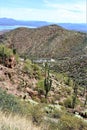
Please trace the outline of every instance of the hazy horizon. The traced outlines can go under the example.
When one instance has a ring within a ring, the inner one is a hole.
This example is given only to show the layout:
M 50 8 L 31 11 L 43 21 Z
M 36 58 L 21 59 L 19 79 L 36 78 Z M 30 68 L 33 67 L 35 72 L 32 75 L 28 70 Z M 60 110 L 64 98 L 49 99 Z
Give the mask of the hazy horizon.
M 51 23 L 58 24 L 59 23 L 72 24 L 87 24 L 87 23 L 83 22 L 85 23 L 82 22 L 82 23 L 77 22 L 79 23 L 67 22 L 51 22 L 43 20 L 31 20 L 33 19 L 28 20 L 22 19 L 18 19 L 7 17 L 0 17 L 0 19 L 7 19 L 19 21 L 29 22 L 30 20 L 30 22 L 35 21 L 40 22 L 38 21 Z M 14 24 L 14 26 L 15 26 L 15 25 Z
M 58 23 L 86 23 L 86 0 L 68 0 L 70 1 L 64 0 L 32 0 L 33 1 L 27 0 L 1 0 L 0 7 L 0 18 L 10 18 L 18 20 L 31 21 L 44 21 Z

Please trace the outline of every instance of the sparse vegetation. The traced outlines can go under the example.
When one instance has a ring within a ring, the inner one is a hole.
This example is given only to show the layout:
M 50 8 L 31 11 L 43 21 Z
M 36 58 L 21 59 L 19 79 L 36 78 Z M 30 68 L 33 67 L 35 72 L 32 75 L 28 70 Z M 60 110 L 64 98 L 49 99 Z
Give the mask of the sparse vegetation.
M 37 84 L 37 88 L 35 89 L 37 89 L 39 94 L 43 94 L 44 92 L 44 80 L 39 80 Z
M 6 47 L 5 45 L 1 44 L 0 45 L 0 57 L 7 56 L 8 57 L 12 55 L 13 53 L 11 49 Z
M 82 121 L 82 120 L 75 117 L 71 115 L 63 115 L 60 120 L 58 124 L 58 126 L 59 130 L 72 130 L 70 129 L 75 130 L 82 130 L 80 129 L 85 130 L 86 130 L 87 125 L 86 122 Z
M 84 33 L 77 32 L 65 30 L 66 29 L 59 27 L 61 26 L 53 25 L 49 25 L 51 26 L 47 26 L 35 29 L 21 28 L 16 29 L 9 32 L 5 34 L 3 34 L 3 36 L 0 40 L 1 42 L 5 44 L 9 44 L 9 40 L 12 45 L 14 42 L 15 48 L 20 55 L 26 55 L 30 58 L 39 57 L 53 57 L 57 59 L 59 58 L 63 58 L 68 56 L 71 57 L 75 56 L 79 54 L 83 54 L 83 52 L 84 51 L 85 52 L 84 48 L 86 47 L 87 43 L 87 35 Z M 82 48 L 83 50 L 82 52 Z
M 0 114 L 3 118 L 0 121 L 0 130 L 28 130 L 32 129 L 45 130 L 86 130 L 87 128 L 86 120 L 87 116 L 87 75 L 87 58 L 86 54 L 87 44 L 87 34 L 83 33 L 65 30 L 61 27 L 54 25 L 44 27 L 37 29 L 33 29 L 21 28 L 13 30 L 4 34 L 2 38 L 1 37 L 2 44 L 0 44 L 0 76 L 1 74 L 0 81 Z M 37 58 L 41 57 L 43 58 L 47 58 L 51 57 L 56 59 L 56 62 L 49 66 L 48 61 L 45 65 L 44 70 L 42 66 L 31 62 L 35 57 Z M 5 65 L 5 58 L 12 56 L 13 54 L 16 58 L 17 65 L 13 68 Z M 20 55 L 24 57 L 24 59 L 20 58 L 19 63 L 17 59 Z M 10 47 L 13 43 L 16 46 Z M 81 119 L 77 118 L 78 115 Z M 9 45 L 9 48 L 6 46 Z
M 3 91 L 0 87 L 0 109 L 5 112 L 9 112 L 16 113 L 22 115 L 28 115 L 29 113 L 29 104 L 27 103 L 22 101 L 18 98 L 13 95 L 5 93 L 7 92 L 5 91 Z
M 37 130 L 41 130 L 40 127 L 34 126 L 30 119 L 28 119 L 25 117 L 18 115 L 14 115 L 10 114 L 8 115 L 0 111 L 0 118 L 1 116 L 0 121 L 0 130 L 32 130 L 30 129 Z
M 64 100 L 64 106 L 68 108 L 72 108 L 72 97 L 68 97 L 68 98 Z
M 34 64 L 30 61 L 32 60 L 27 59 L 24 61 L 24 65 L 23 70 L 25 72 L 32 77 L 35 77 L 37 79 L 41 79 L 42 75 L 41 76 L 41 71 L 40 67 L 36 64 Z

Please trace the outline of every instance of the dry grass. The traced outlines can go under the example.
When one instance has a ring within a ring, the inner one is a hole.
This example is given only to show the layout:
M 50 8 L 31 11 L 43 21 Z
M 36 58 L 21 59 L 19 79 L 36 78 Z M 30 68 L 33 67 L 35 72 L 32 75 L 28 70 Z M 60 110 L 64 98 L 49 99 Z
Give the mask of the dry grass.
M 40 130 L 41 128 L 34 126 L 31 121 L 25 118 L 26 117 L 20 117 L 22 116 L 16 115 L 14 116 L 10 114 L 9 116 L 5 114 L 0 111 L 0 130 Z

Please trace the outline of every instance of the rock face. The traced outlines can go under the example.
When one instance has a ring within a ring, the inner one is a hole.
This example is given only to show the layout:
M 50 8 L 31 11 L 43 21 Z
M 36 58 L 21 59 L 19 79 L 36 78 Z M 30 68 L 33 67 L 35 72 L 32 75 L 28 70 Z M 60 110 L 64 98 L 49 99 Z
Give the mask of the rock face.
M 14 68 L 16 65 L 16 60 L 14 55 L 8 57 L 4 57 L 4 59 L 2 58 L 0 58 L 0 63 L 5 65 L 6 67 L 10 68 Z
M 16 64 L 14 56 L 12 56 L 8 58 L 5 61 L 5 66 L 2 64 L 0 64 L 0 87 L 6 90 L 7 92 L 12 94 L 23 98 L 23 99 L 27 98 L 28 99 L 33 97 L 34 96 L 38 96 L 38 91 L 33 90 L 33 89 L 36 85 L 37 81 L 35 78 L 30 78 L 30 75 L 29 75 L 23 71 L 24 64 L 18 63 L 20 64 Z M 28 96 L 25 96 L 26 95 Z
M 13 56 L 9 58 L 5 61 L 7 67 L 4 67 L 6 66 L 0 64 L 0 87 L 6 90 L 7 92 L 17 96 L 20 97 L 25 100 L 30 99 L 35 100 L 39 102 L 46 102 L 44 87 L 43 85 L 44 81 L 43 79 L 45 78 L 44 75 L 44 73 L 40 67 L 40 70 L 38 71 L 34 70 L 36 69 L 34 65 L 30 62 L 29 67 L 29 72 L 28 74 L 26 70 L 24 70 L 25 64 L 27 62 L 23 61 L 17 63 L 15 67 L 15 58 Z M 64 105 L 64 100 L 65 102 L 67 98 L 68 99 L 73 95 L 73 91 L 72 87 L 67 85 L 62 79 L 57 78 L 55 74 L 51 73 L 50 72 L 50 77 L 52 80 L 52 85 L 51 89 L 48 94 L 47 101 L 49 103 L 58 104 L 60 104 Z M 83 97 L 83 102 L 80 94 L 81 92 L 80 90 L 78 95 L 80 102 L 84 103 L 85 97 Z M 39 74 L 35 72 L 41 72 L 42 76 L 44 76 L 40 78 L 42 79 L 36 78 L 39 77 L 35 75 Z M 85 115 L 83 114 L 84 117 L 87 116 L 87 114 Z M 60 77 L 59 74 L 58 77 Z M 41 79 L 41 83 L 40 81 Z
M 14 56 L 10 56 L 10 57 L 6 59 L 5 64 L 5 66 L 11 68 L 15 67 L 16 63 L 16 60 Z
M 38 96 L 38 92 L 37 91 L 33 91 L 33 90 L 27 87 L 26 90 L 26 91 L 31 97 L 34 96 Z

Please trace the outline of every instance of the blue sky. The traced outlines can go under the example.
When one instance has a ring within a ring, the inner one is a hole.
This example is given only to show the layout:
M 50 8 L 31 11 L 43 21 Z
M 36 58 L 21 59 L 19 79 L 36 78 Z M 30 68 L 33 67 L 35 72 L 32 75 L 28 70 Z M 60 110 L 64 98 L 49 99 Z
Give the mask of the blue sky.
M 3 17 L 12 18 L 20 20 L 35 20 L 46 21 L 53 22 L 70 23 L 86 23 L 86 8 L 87 0 L 0 0 L 0 18 Z

